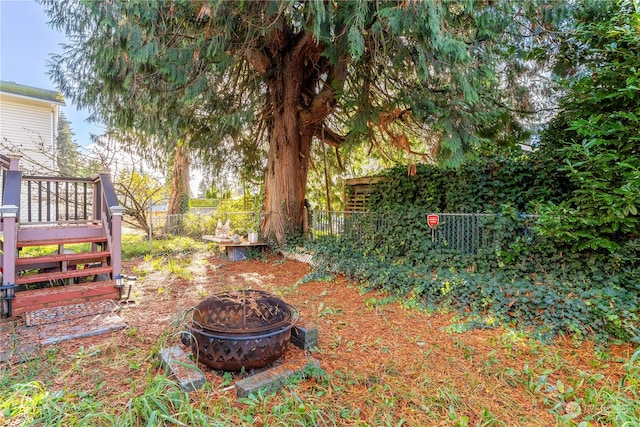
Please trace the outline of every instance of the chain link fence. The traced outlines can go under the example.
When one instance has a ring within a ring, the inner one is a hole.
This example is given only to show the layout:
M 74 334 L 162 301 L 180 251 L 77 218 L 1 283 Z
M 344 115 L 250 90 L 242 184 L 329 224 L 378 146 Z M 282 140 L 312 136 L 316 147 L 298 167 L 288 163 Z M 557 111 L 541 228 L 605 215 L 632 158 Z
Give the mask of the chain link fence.
M 159 235 L 164 234 L 189 236 L 195 238 L 200 238 L 206 234 L 214 234 L 219 221 L 224 223 L 231 220 L 231 231 L 245 236 L 250 231 L 259 230 L 261 212 L 224 212 L 210 211 L 208 212 L 198 212 L 186 214 L 172 215 L 160 214 L 154 213 L 151 219 L 151 230 L 154 235 Z
M 461 213 L 440 213 L 424 212 L 419 218 L 420 223 L 405 223 L 403 227 L 423 230 L 430 235 L 431 239 L 437 247 L 458 252 L 463 255 L 477 253 L 479 249 L 489 247 L 495 243 L 499 235 L 496 224 L 501 214 Z M 258 230 L 261 217 L 261 212 L 215 212 L 194 213 L 179 215 L 154 215 L 152 219 L 152 227 L 154 235 L 162 234 L 183 235 L 199 238 L 206 234 L 214 234 L 219 222 L 224 223 L 231 220 L 231 231 L 245 236 L 249 231 Z M 314 240 L 324 236 L 334 236 L 361 242 L 398 222 L 388 215 L 366 212 L 349 212 L 312 210 L 309 214 L 309 229 L 307 235 Z M 517 226 L 507 231 L 515 238 L 522 237 L 527 241 L 532 241 L 534 237 L 532 227 L 538 215 L 518 214 Z

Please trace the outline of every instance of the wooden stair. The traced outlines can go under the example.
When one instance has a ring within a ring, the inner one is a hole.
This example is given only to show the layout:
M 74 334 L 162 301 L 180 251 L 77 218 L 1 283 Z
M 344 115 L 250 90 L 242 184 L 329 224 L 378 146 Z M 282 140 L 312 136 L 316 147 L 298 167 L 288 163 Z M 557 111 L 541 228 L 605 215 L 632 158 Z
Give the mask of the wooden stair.
M 24 267 L 24 269 L 46 268 L 49 266 L 57 264 L 66 261 L 69 266 L 91 263 L 105 263 L 110 255 L 110 251 L 98 251 L 96 252 L 66 253 L 60 254 L 54 254 L 46 256 L 32 257 L 21 257 L 16 259 L 16 266 Z
M 28 312 L 43 308 L 82 303 L 90 301 L 99 301 L 111 299 L 117 299 L 119 294 L 112 280 L 81 284 L 31 290 L 17 292 L 12 305 L 12 311 L 14 316 L 20 315 Z
M 19 250 L 26 247 L 43 246 L 51 246 L 55 253 L 39 256 L 17 256 L 15 263 L 16 275 L 15 284 L 26 290 L 17 289 L 12 305 L 14 315 L 46 307 L 52 307 L 83 302 L 118 298 L 119 294 L 112 279 L 111 254 L 108 247 L 108 240 L 101 224 L 90 222 L 78 224 L 21 225 L 18 231 L 17 247 Z M 72 252 L 65 250 L 65 246 L 79 243 L 90 243 L 90 250 L 83 252 Z
M 111 274 L 111 269 L 110 265 L 105 267 L 92 267 L 80 269 L 55 272 L 48 272 L 37 274 L 32 274 L 16 277 L 16 285 L 45 282 L 56 282 L 60 280 L 98 275 L 103 274 Z

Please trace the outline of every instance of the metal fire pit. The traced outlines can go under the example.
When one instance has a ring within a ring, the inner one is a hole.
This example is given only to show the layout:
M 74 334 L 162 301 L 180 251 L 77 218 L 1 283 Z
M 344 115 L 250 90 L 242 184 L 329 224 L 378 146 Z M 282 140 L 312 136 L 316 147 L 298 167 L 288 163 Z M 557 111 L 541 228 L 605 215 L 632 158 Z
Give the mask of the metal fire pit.
M 244 368 L 249 369 L 262 367 L 278 359 L 285 351 L 290 341 L 291 329 L 299 317 L 298 311 L 277 297 L 262 291 L 250 290 L 216 294 L 202 301 L 193 310 L 189 337 L 185 344 L 190 345 L 197 360 L 214 369 L 234 371 Z

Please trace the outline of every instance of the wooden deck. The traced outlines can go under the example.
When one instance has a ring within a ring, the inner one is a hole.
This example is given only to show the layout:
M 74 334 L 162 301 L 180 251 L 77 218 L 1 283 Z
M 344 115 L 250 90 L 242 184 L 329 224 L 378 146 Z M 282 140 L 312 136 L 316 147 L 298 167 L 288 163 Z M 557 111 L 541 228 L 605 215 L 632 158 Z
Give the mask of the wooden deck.
M 115 286 L 114 278 L 123 272 L 121 257 L 121 227 L 124 208 L 119 205 L 110 175 L 106 171 L 92 178 L 25 176 L 20 169 L 19 156 L 4 156 L 0 153 L 0 168 L 4 178 L 0 200 L 0 230 L 4 235 L 4 239 L 0 240 L 0 266 L 2 270 L 2 284 L 0 292 L 0 318 L 10 317 L 43 307 L 53 307 L 78 302 L 94 301 L 119 298 L 120 292 Z M 43 246 L 46 254 L 22 256 L 22 248 Z M 65 246 L 75 245 L 72 250 Z

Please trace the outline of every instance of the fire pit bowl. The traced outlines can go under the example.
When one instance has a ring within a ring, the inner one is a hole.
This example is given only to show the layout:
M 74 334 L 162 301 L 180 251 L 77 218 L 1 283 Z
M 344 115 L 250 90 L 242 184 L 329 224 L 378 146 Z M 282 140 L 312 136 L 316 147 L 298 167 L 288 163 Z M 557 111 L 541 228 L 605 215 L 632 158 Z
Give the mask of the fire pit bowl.
M 197 360 L 214 369 L 236 371 L 243 368 L 250 369 L 262 367 L 278 359 L 285 351 L 290 341 L 291 329 L 299 318 L 298 311 L 277 297 L 265 292 L 253 290 L 242 290 L 216 294 L 200 302 L 192 311 L 192 320 L 186 344 L 190 345 Z

